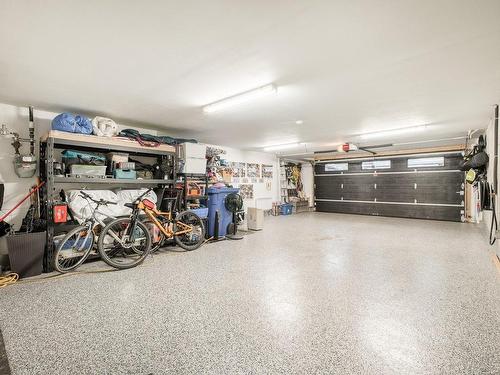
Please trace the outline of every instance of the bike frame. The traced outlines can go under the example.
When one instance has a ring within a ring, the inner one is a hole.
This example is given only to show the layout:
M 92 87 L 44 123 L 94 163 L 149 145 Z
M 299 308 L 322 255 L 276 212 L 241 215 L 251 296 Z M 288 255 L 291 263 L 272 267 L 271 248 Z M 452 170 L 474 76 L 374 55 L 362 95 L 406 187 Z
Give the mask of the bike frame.
M 112 220 L 116 219 L 116 217 L 110 215 L 103 212 L 99 210 L 99 205 L 98 203 L 92 212 L 92 216 L 84 221 L 81 225 L 81 227 L 87 227 L 87 235 L 83 239 L 83 241 L 79 248 L 75 251 L 79 252 L 83 250 L 87 246 L 88 240 L 90 236 L 94 236 L 93 247 L 97 243 L 96 239 L 97 235 L 93 232 L 98 223 L 103 227 L 106 225 L 103 220 L 98 218 L 96 214 L 100 214 Z M 113 232 L 112 236 L 116 237 Z M 92 203 L 88 202 L 89 206 Z M 119 240 L 119 237 L 114 239 Z
M 160 231 L 169 239 L 174 236 L 183 234 L 191 232 L 193 230 L 192 226 L 183 223 L 172 218 L 171 212 L 162 212 L 155 208 L 150 209 L 150 208 L 145 206 L 142 201 L 138 203 L 137 208 L 144 211 L 146 214 Z M 167 219 L 169 223 L 170 222 L 175 222 L 182 229 L 174 232 L 168 225 L 166 229 L 157 219 L 157 215 Z
M 81 225 L 88 227 L 88 231 L 95 237 L 98 236 L 93 232 L 98 223 L 103 229 L 106 225 L 103 219 L 101 219 L 96 215 L 99 214 L 108 219 L 114 220 L 118 218 L 117 217 L 110 215 L 99 210 L 100 204 L 94 201 L 91 201 L 97 205 L 92 212 L 92 216 L 84 221 Z M 112 232 L 109 234 L 117 241 L 121 243 L 122 241 L 117 235 Z M 86 236 L 85 240 L 82 246 L 85 246 L 88 236 Z M 88 204 L 91 208 L 91 202 L 88 202 Z M 94 239 L 94 243 L 97 243 L 96 239 Z M 80 249 L 79 250 L 83 249 L 83 247 Z

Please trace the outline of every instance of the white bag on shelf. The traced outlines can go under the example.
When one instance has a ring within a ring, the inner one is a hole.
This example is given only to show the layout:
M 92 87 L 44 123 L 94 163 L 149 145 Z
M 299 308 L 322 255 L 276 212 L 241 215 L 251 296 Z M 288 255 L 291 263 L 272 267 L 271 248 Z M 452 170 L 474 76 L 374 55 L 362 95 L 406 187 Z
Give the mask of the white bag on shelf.
M 96 116 L 92 121 L 93 130 L 93 134 L 100 136 L 112 137 L 118 133 L 118 128 L 116 123 L 112 120 L 108 118 Z

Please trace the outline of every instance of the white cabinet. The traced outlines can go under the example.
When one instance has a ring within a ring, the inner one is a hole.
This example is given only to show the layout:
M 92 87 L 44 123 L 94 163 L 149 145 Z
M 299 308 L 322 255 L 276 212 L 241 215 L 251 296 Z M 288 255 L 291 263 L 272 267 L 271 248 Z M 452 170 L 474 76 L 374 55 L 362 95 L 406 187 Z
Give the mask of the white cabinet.
M 247 223 L 248 229 L 253 230 L 261 230 L 263 229 L 264 219 L 264 210 L 250 207 L 247 211 Z
M 184 143 L 179 145 L 179 151 L 180 167 L 181 165 L 180 171 L 181 173 L 192 174 L 206 174 L 206 145 L 202 144 L 194 143 Z

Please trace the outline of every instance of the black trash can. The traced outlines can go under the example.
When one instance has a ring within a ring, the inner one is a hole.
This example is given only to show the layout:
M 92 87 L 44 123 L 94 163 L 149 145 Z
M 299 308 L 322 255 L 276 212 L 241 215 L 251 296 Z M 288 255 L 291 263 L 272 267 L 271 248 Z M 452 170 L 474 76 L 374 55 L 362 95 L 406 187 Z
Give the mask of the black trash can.
M 19 274 L 19 278 L 41 275 L 43 268 L 43 262 L 46 240 L 46 232 L 38 232 L 36 233 L 26 233 L 11 235 L 7 237 L 7 244 L 11 271 Z

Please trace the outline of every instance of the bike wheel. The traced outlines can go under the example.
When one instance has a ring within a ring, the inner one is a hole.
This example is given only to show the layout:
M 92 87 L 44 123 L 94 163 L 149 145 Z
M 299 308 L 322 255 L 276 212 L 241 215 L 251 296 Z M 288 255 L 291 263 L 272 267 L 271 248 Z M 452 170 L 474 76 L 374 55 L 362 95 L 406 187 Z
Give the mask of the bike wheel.
M 131 218 L 119 218 L 107 224 L 99 237 L 98 246 L 99 252 L 103 260 L 109 265 L 118 269 L 126 269 L 134 267 L 143 262 L 150 252 L 151 246 L 151 238 L 147 227 L 139 221 L 136 222 L 136 226 L 134 232 L 134 241 L 129 243 Z
M 205 230 L 203 222 L 197 215 L 189 211 L 185 211 L 180 213 L 174 222 L 174 233 L 186 231 L 187 232 L 177 235 L 173 234 L 176 242 L 181 248 L 190 251 L 194 250 L 200 247 L 204 240 L 205 234 Z
M 65 273 L 73 270 L 80 266 L 88 257 L 93 248 L 94 238 L 92 231 L 88 226 L 79 226 L 68 232 L 58 245 L 54 254 L 54 259 L 53 261 L 54 269 L 62 273 Z

